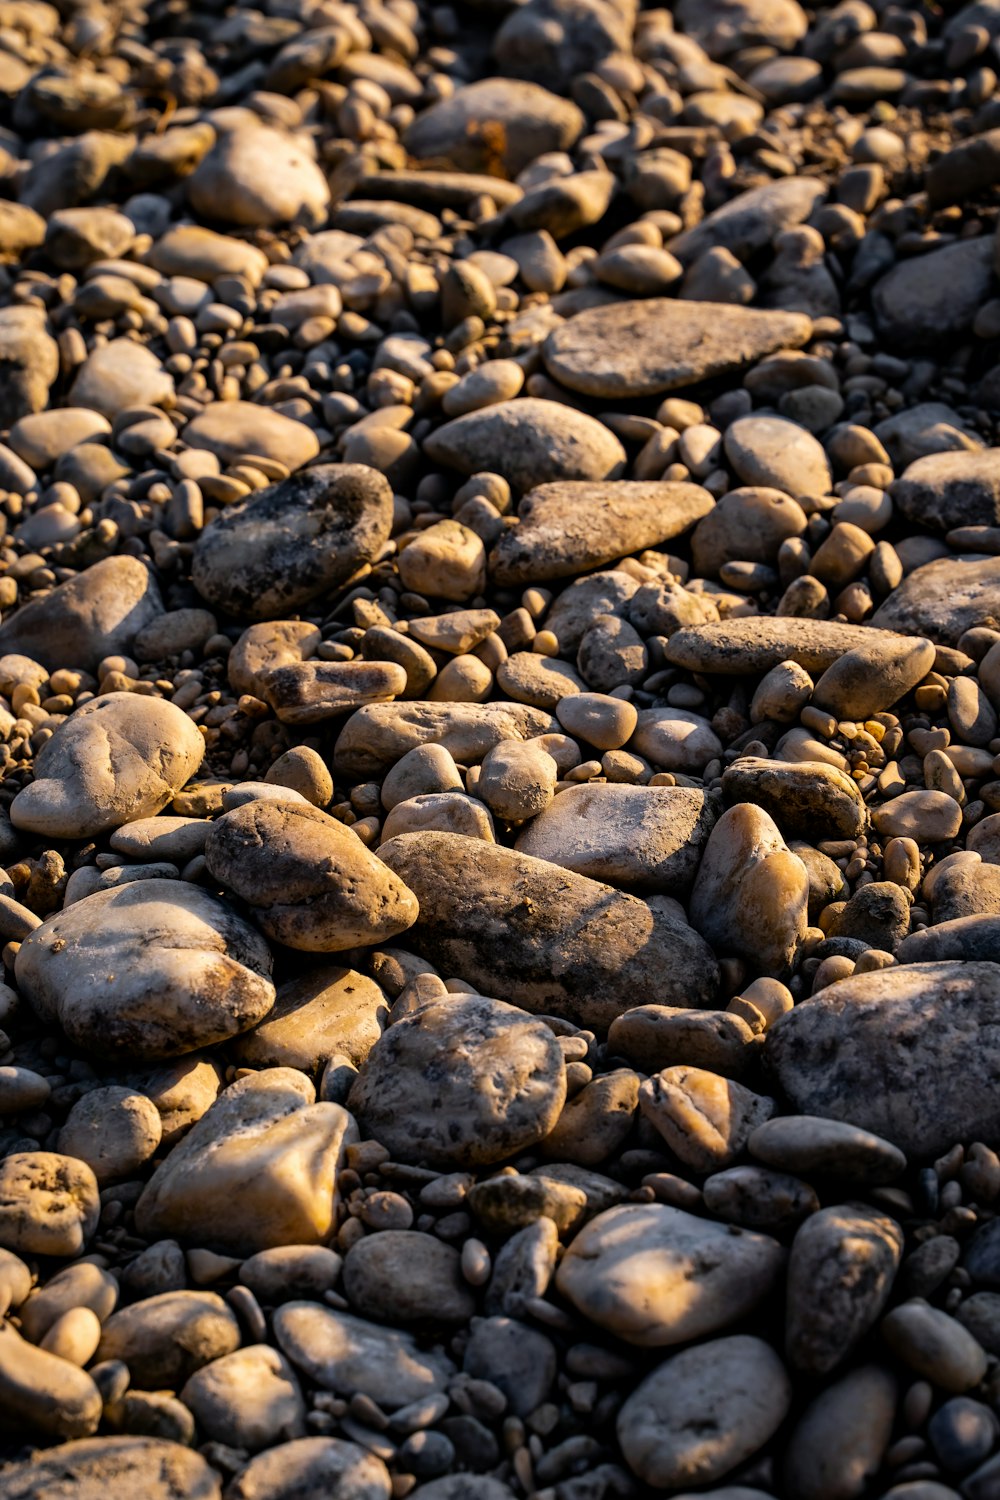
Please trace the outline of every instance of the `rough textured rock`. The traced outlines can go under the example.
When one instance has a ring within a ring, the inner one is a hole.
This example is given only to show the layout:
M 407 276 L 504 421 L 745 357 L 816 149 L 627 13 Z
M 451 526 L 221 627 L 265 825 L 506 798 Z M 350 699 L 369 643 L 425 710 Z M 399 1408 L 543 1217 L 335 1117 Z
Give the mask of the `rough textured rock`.
M 160 615 L 163 607 L 154 574 L 137 559 L 124 554 L 95 563 L 42 598 L 30 600 L 0 625 L 0 653 L 22 652 L 51 670 L 67 666 L 91 671 L 107 656 L 131 651 L 136 635 Z
M 455 834 L 404 835 L 381 846 L 380 855 L 417 896 L 421 913 L 411 936 L 416 949 L 438 965 L 533 1011 L 555 1010 L 582 1025 L 604 1030 L 619 1013 L 654 993 L 668 1001 L 698 1005 L 712 1002 L 717 972 L 709 948 L 676 912 L 654 899 L 650 904 L 536 859 L 482 841 L 468 842 Z
M 510 702 L 481 704 L 420 702 L 411 704 L 374 705 L 360 709 L 347 721 L 338 738 L 335 759 L 336 770 L 346 775 L 373 776 L 381 775 L 411 750 L 422 744 L 440 744 L 461 764 L 478 764 L 492 747 L 508 739 L 525 740 L 559 730 L 558 721 L 542 710 Z
M 502 79 L 484 79 L 458 90 L 454 95 L 421 112 L 406 130 L 404 142 L 410 156 L 434 165 L 444 162 L 458 171 L 487 173 L 514 178 L 540 154 L 549 151 L 564 151 L 574 144 L 584 127 L 584 116 L 574 104 L 533 83 Z
M 1000 1144 L 1000 1116 L 990 1080 L 997 1064 L 992 1040 L 1000 1015 L 1000 965 L 989 962 L 930 962 L 856 975 L 831 986 L 780 1019 L 767 1035 L 766 1054 L 777 1081 L 796 1107 L 874 1131 L 916 1157 L 935 1156 L 954 1141 L 973 1138 Z M 961 1070 L 962 1089 L 952 1087 L 952 1068 Z
M 827 669 L 846 652 L 859 648 L 875 650 L 900 648 L 899 636 L 892 636 L 896 622 L 883 617 L 881 609 L 874 618 L 887 628 L 877 632 L 870 628 L 833 621 L 786 617 L 741 617 L 677 630 L 665 649 L 669 661 L 692 670 L 729 675 L 765 673 L 785 660 L 795 661 L 814 675 Z
M 872 618 L 872 624 L 884 629 L 925 636 L 938 643 L 954 646 L 966 630 L 982 625 L 994 630 L 1000 623 L 1000 558 L 971 555 L 939 557 L 913 570 L 880 606 Z
M 392 492 L 384 476 L 361 464 L 319 465 L 267 488 L 243 504 L 227 508 L 197 539 L 191 572 L 198 591 L 216 607 L 244 618 L 277 619 L 302 607 L 317 595 L 339 585 L 364 563 L 372 561 L 389 536 L 392 519 Z
M 274 1315 L 275 1338 L 286 1356 L 320 1386 L 342 1396 L 367 1395 L 388 1412 L 441 1392 L 455 1371 L 448 1357 L 439 1351 L 422 1351 L 411 1334 L 376 1325 L 346 1312 L 335 1311 L 307 1301 L 285 1303 Z
M 615 399 L 648 395 L 688 386 L 721 374 L 739 370 L 780 349 L 797 348 L 810 338 L 811 320 L 802 314 L 768 311 L 714 303 L 654 298 L 591 308 L 568 320 L 550 334 L 543 349 L 546 366 L 555 379 L 569 388 L 591 396 Z
M 994 448 L 980 452 L 945 452 L 929 454 L 910 463 L 891 488 L 893 501 L 907 518 L 923 526 L 944 531 L 959 527 L 980 525 L 994 526 L 1000 523 L 1000 453 Z
M 127 1500 L 141 1494 L 144 1500 L 221 1500 L 220 1478 L 200 1454 L 176 1442 L 153 1437 L 113 1436 L 90 1438 L 63 1445 L 56 1451 L 40 1451 L 28 1460 L 5 1469 L 2 1478 L 4 1500 L 63 1500 L 69 1474 L 74 1500 Z

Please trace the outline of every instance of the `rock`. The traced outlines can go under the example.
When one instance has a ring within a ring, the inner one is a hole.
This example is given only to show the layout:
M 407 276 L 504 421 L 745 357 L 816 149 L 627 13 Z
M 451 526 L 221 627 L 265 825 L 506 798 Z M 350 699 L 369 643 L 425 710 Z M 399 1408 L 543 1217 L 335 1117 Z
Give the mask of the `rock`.
M 135 236 L 135 226 L 125 215 L 108 208 L 68 208 L 53 214 L 48 221 L 45 240 L 45 254 L 62 270 L 77 271 L 103 260 L 112 260 L 126 253 Z
M 550 1339 L 536 1329 L 522 1322 L 504 1317 L 474 1319 L 463 1365 L 465 1375 L 492 1383 L 506 1396 L 510 1410 L 517 1416 L 526 1417 L 544 1403 L 555 1380 L 557 1365 L 556 1351 Z
M 358 777 L 379 777 L 412 749 L 425 744 L 441 745 L 459 762 L 466 765 L 479 763 L 493 746 L 509 739 L 526 739 L 558 731 L 558 722 L 539 709 L 512 703 L 464 704 L 418 702 L 368 706 L 355 712 L 338 735 L 334 766 L 340 774 Z
M 324 464 L 292 476 L 258 492 L 242 504 L 227 507 L 199 536 L 194 549 L 192 576 L 199 593 L 217 607 L 240 618 L 270 620 L 298 610 L 321 593 L 337 588 L 364 563 L 373 560 L 389 537 L 392 521 L 392 492 L 385 478 L 362 464 Z M 310 430 L 266 410 L 262 415 L 279 420 L 306 436 Z M 194 420 L 206 426 L 214 407 Z M 249 432 L 245 435 L 251 444 L 259 435 Z M 240 451 L 262 452 L 253 446 Z
M 66 666 L 92 671 L 107 655 L 130 652 L 137 634 L 162 613 L 162 603 L 153 573 L 135 558 L 122 553 L 92 565 L 42 597 L 29 600 L 0 626 L 0 653 L 25 653 L 51 671 Z
M 238 1473 L 227 1489 L 227 1500 L 342 1500 L 390 1500 L 392 1482 L 382 1460 L 358 1445 L 338 1438 L 312 1437 L 283 1443 L 275 1449 L 260 1454 Z
M 723 794 L 727 801 L 740 805 L 753 804 L 766 810 L 786 832 L 802 837 L 838 839 L 859 838 L 867 827 L 867 811 L 855 781 L 835 766 L 809 760 L 792 763 L 741 755 L 723 774 Z
M 388 1412 L 442 1392 L 455 1371 L 451 1362 L 441 1351 L 422 1351 L 410 1334 L 376 1325 L 348 1313 L 335 1311 L 309 1301 L 287 1303 L 274 1314 L 274 1336 L 287 1357 L 321 1387 L 347 1398 L 358 1394 L 368 1396 Z
M 678 630 L 664 649 L 669 662 L 693 671 L 729 675 L 760 675 L 785 661 L 795 661 L 813 675 L 821 674 L 845 653 L 856 649 L 902 651 L 901 638 L 892 628 L 880 630 L 833 621 L 788 617 L 736 617 L 717 624 L 711 623 Z
M 565 1102 L 565 1076 L 561 1052 L 549 1027 L 511 1006 L 479 995 L 464 995 L 429 1004 L 395 1022 L 373 1048 L 349 1098 L 349 1107 L 370 1134 L 402 1161 L 433 1163 L 445 1171 L 501 1161 L 531 1147 L 551 1131 Z M 410 835 L 419 841 L 436 836 Z
M 736 489 L 725 494 L 698 524 L 691 539 L 693 564 L 698 576 L 717 576 L 721 565 L 738 560 L 774 565 L 783 542 L 789 538 L 801 536 L 807 525 L 807 517 L 798 503 L 779 490 L 754 486 Z
M 486 554 L 483 542 L 477 534 L 457 521 L 445 519 L 421 531 L 406 545 L 399 557 L 400 578 L 408 590 L 432 597 L 463 602 L 481 593 L 486 581 Z
M 568 695 L 557 704 L 557 716 L 562 727 L 568 734 L 602 750 L 618 749 L 627 743 L 636 727 L 638 716 L 634 706 L 615 696 L 592 693 Z
M 154 1104 L 142 1094 L 124 1086 L 110 1085 L 87 1093 L 72 1107 L 58 1135 L 59 1150 L 64 1154 L 85 1162 L 92 1169 L 100 1185 L 122 1178 L 134 1178 L 140 1167 L 152 1157 L 160 1143 L 162 1132 L 160 1116 Z
M 717 815 L 713 801 L 699 788 L 608 784 L 568 786 L 547 809 L 533 819 L 516 840 L 516 851 L 552 863 L 595 880 L 643 892 L 657 892 L 683 897 L 691 888 L 704 847 Z
M 903 1250 L 903 1233 L 893 1219 L 866 1206 L 850 1204 L 825 1208 L 809 1217 L 797 1232 L 791 1248 L 788 1270 L 785 1333 L 786 1354 L 793 1368 L 815 1375 L 826 1374 L 843 1362 L 878 1319 L 890 1295 Z
M 100 1210 L 97 1182 L 89 1166 L 72 1158 L 51 1152 L 30 1150 L 10 1153 L 0 1161 L 0 1248 L 24 1254 L 62 1257 L 77 1256 L 82 1252 L 96 1229 Z
M 581 1166 L 594 1167 L 608 1159 L 622 1146 L 630 1131 L 638 1104 L 639 1077 L 629 1069 L 617 1069 L 590 1081 L 566 1103 L 554 1128 L 541 1144 L 540 1150 L 546 1158 L 558 1162 L 571 1162 Z
M 792 1402 L 792 1385 L 780 1360 L 768 1344 L 755 1337 L 740 1335 L 708 1342 L 669 1358 L 649 1375 L 623 1404 L 617 1420 L 617 1434 L 627 1463 L 640 1480 L 656 1489 L 705 1484 L 726 1476 L 765 1445 L 783 1421 Z
M 987 1039 L 1000 1003 L 1000 966 L 992 963 L 935 962 L 859 974 L 828 987 L 781 1018 L 768 1032 L 765 1055 L 781 1086 L 796 1107 L 872 1131 L 916 1157 L 937 1156 L 957 1140 L 1000 1141 L 1000 1124 L 990 1082 L 994 1061 Z M 951 1068 L 961 1067 L 962 1090 L 953 1089 Z
M 735 372 L 780 349 L 796 348 L 807 342 L 811 333 L 811 320 L 801 314 L 761 310 L 709 302 L 652 298 L 589 308 L 559 325 L 547 338 L 543 349 L 545 364 L 552 376 L 570 389 L 591 396 L 614 400 L 651 395 L 692 385 L 721 374 Z
M 451 834 L 410 834 L 381 845 L 379 854 L 417 896 L 421 911 L 412 935 L 413 947 L 445 972 L 462 974 L 470 983 L 499 989 L 505 997 L 532 1010 L 553 1011 L 578 1024 L 604 1030 L 614 1018 L 647 992 L 696 1004 L 711 1002 L 717 972 L 709 949 L 672 909 L 659 902 L 648 904 L 534 858 L 480 841 L 466 842 Z
M 304 139 L 257 123 L 224 132 L 185 183 L 186 196 L 194 211 L 205 218 L 249 228 L 265 228 L 296 221 L 313 228 L 321 227 L 331 198 L 327 182 Z
M 178 1389 L 199 1369 L 234 1352 L 240 1344 L 240 1330 L 236 1318 L 222 1298 L 212 1292 L 183 1290 L 152 1295 L 119 1310 L 106 1319 L 96 1357 L 101 1361 L 122 1361 L 128 1368 L 134 1385 L 144 1389 Z
M 26 205 L 5 200 L 0 207 L 0 251 L 5 261 L 10 259 L 21 260 L 25 251 L 37 248 L 44 242 L 46 225 L 42 216 Z M 4 425 L 9 425 L 9 418 L 4 416 Z M 10 320 L 15 325 L 18 320 Z
M 722 1219 L 748 1229 L 778 1232 L 792 1228 L 819 1208 L 819 1200 L 813 1188 L 801 1179 L 787 1174 L 774 1172 L 752 1165 L 741 1165 L 716 1173 L 706 1179 L 702 1189 L 705 1205 L 713 1217 Z
M 257 456 L 283 463 L 290 470 L 297 470 L 319 454 L 319 443 L 312 428 L 273 409 L 246 402 L 211 403 L 185 426 L 184 441 L 191 447 L 213 453 L 225 464 L 236 464 L 243 458 Z M 284 490 L 285 497 L 295 494 L 296 503 L 287 497 L 279 508 L 283 510 L 286 503 L 292 515 L 300 508 L 302 489 Z M 273 522 L 273 503 L 264 508 L 264 521 Z M 253 504 L 252 500 L 236 512 L 241 521 Z M 306 537 L 311 529 L 307 518 L 299 522 Z M 311 491 L 307 491 L 303 509 L 314 504 Z M 352 470 L 365 466 L 349 465 Z M 271 544 L 277 545 L 278 537 Z
M 138 819 L 123 825 L 111 834 L 109 844 L 112 851 L 138 860 L 158 860 L 184 864 L 203 851 L 210 825 L 206 819 L 163 816 Z
M 860 1188 L 893 1182 L 906 1169 L 906 1158 L 898 1148 L 877 1135 L 837 1120 L 802 1114 L 775 1118 L 757 1127 L 749 1139 L 748 1148 L 751 1156 L 783 1171 L 842 1180 Z
M 190 1375 L 179 1396 L 195 1417 L 200 1433 L 210 1440 L 254 1452 L 305 1435 L 306 1406 L 296 1376 L 282 1354 L 265 1344 L 255 1344 L 224 1355 Z
M 174 1056 L 232 1036 L 261 1020 L 274 1003 L 270 955 L 262 939 L 248 924 L 209 894 L 185 882 L 157 879 L 126 884 L 92 895 L 53 915 L 22 943 L 15 965 L 19 988 L 42 1020 L 58 1023 L 73 1041 L 86 1049 L 148 1059 Z
M 1000 616 L 1000 558 L 963 555 L 938 558 L 912 570 L 872 616 L 873 624 L 910 635 L 923 635 L 940 644 L 955 645 L 965 631 L 981 625 L 991 626 Z
M 952 529 L 976 525 L 995 526 L 1000 522 L 1000 453 L 993 448 L 978 452 L 938 452 L 916 459 L 890 487 L 893 502 L 906 518 L 922 526 L 946 532 Z
M 741 1016 L 724 1011 L 696 1010 L 654 1004 L 633 1006 L 616 1019 L 609 1029 L 608 1044 L 614 1054 L 624 1057 L 643 1071 L 653 1072 L 676 1065 L 705 1068 L 726 1076 L 742 1076 L 753 1059 L 755 1031 Z
M 556 1287 L 584 1317 L 627 1343 L 647 1348 L 682 1343 L 712 1334 L 743 1318 L 771 1291 L 785 1258 L 776 1240 L 695 1217 L 679 1209 L 660 1204 L 633 1204 L 612 1208 L 594 1218 L 571 1242 L 556 1272 Z
M 805 936 L 808 920 L 809 876 L 801 860 L 789 851 L 775 823 L 765 810 L 743 802 L 724 813 L 711 832 L 691 894 L 690 909 L 691 923 L 715 949 L 744 956 L 763 974 L 778 975 L 789 969 Z
M 260 694 L 273 709 L 280 722 L 294 725 L 319 723 L 371 703 L 389 701 L 407 690 L 408 683 L 405 668 L 393 662 L 351 660 L 344 662 L 313 661 L 290 663 L 268 671 L 260 684 Z
M 714 1172 L 728 1165 L 740 1155 L 754 1129 L 773 1113 L 774 1101 L 754 1093 L 740 1084 L 699 1068 L 671 1067 L 644 1081 L 639 1090 L 639 1107 L 644 1117 L 661 1135 L 674 1155 L 685 1165 L 700 1173 Z
M 830 492 L 832 477 L 826 454 L 817 439 L 803 427 L 780 417 L 755 415 L 738 419 L 727 428 L 724 440 L 726 455 L 744 484 L 770 487 L 796 498 L 820 496 Z
M 431 461 L 470 475 L 485 469 L 503 476 L 518 493 L 555 481 L 616 479 L 625 467 L 625 451 L 611 431 L 594 418 L 556 402 L 526 396 L 463 415 L 437 428 L 424 440 L 424 450 Z
M 0 397 L 0 426 L 7 428 L 29 414 L 42 411 L 47 405 L 50 390 L 59 373 L 58 346 L 47 330 L 44 312 L 36 306 L 14 305 L 0 309 L 0 367 L 4 373 L 3 393 Z M 14 205 L 5 205 L 6 209 L 13 209 Z M 22 207 L 22 213 L 31 211 Z
M 476 792 L 494 816 L 517 824 L 532 819 L 552 803 L 559 772 L 555 759 L 544 749 L 541 740 L 506 741 L 489 751 L 483 762 Z
M 247 1067 L 291 1067 L 311 1076 L 320 1072 L 330 1059 L 346 1060 L 354 1067 L 360 1067 L 383 1031 L 388 1013 L 386 998 L 377 983 L 353 970 L 324 965 L 287 982 L 279 989 L 273 1010 L 264 1020 L 234 1043 L 234 1055 Z
M 968 332 L 982 304 L 993 295 L 993 246 L 988 236 L 960 241 L 933 252 L 900 260 L 872 289 L 872 302 L 879 334 L 902 350 L 915 350 L 924 346 L 927 338 L 949 341 Z
M 710 249 L 721 246 L 745 263 L 758 251 L 766 248 L 780 232 L 803 222 L 809 217 L 826 191 L 823 183 L 813 178 L 786 177 L 739 194 L 704 217 L 700 223 L 669 241 L 668 248 L 685 266 L 690 265 Z
M 74 405 L 93 409 L 110 419 L 126 408 L 141 406 L 172 406 L 175 394 L 174 382 L 152 350 L 129 339 L 119 338 L 93 349 L 74 380 L 70 396 Z
M 33 782 L 18 794 L 11 805 L 11 819 L 15 826 L 44 836 L 83 839 L 160 811 L 200 766 L 205 752 L 205 740 L 187 715 L 168 700 L 126 692 L 112 692 L 90 700 L 72 714 L 42 748 L 35 761 Z
M 761 46 L 790 53 L 806 35 L 808 24 L 807 17 L 795 0 L 709 0 L 709 4 L 700 4 L 693 0 L 680 0 L 677 18 L 685 33 L 694 37 L 712 59 L 720 59 L 748 47 Z
M 701 774 L 709 762 L 721 754 L 722 746 L 709 721 L 700 715 L 676 708 L 653 708 L 640 711 L 636 728 L 628 747 L 632 752 L 643 756 L 659 768 Z
M 838 721 L 863 720 L 888 709 L 920 683 L 933 666 L 935 654 L 932 642 L 918 637 L 900 635 L 894 642 L 883 632 L 879 632 L 880 641 L 874 648 L 860 646 L 846 652 L 824 672 L 816 684 L 812 700 L 817 707 L 834 714 Z
M 876 829 L 884 838 L 903 837 L 915 837 L 926 843 L 942 842 L 954 839 L 960 830 L 962 819 L 961 806 L 945 792 L 925 791 L 905 792 L 873 811 L 872 820 Z
M 541 154 L 569 150 L 584 129 L 584 117 L 575 105 L 532 82 L 488 78 L 466 86 L 417 115 L 404 134 L 404 143 L 410 157 L 435 164 L 443 160 L 459 171 L 492 173 L 514 179 Z
M 893 1354 L 917 1376 L 946 1391 L 961 1393 L 978 1385 L 985 1375 L 988 1362 L 985 1352 L 963 1325 L 943 1311 L 917 1297 L 894 1308 L 882 1321 L 881 1333 Z
M 69 1472 L 75 1500 L 128 1500 L 141 1494 L 144 1500 L 220 1500 L 221 1490 L 217 1474 L 197 1452 L 176 1442 L 147 1437 L 116 1436 L 85 1439 L 60 1446 L 57 1450 L 38 1451 L 31 1459 L 8 1467 L 3 1473 L 4 1500 L 61 1500 Z
M 227 813 L 212 825 L 204 853 L 211 874 L 248 904 L 267 937 L 304 952 L 330 952 L 388 940 L 410 927 L 418 915 L 416 899 L 399 878 L 344 824 L 315 807 L 255 800 Z
M 177 1236 L 220 1251 L 246 1256 L 277 1245 L 322 1243 L 334 1233 L 337 1207 L 336 1182 L 346 1147 L 358 1138 L 352 1117 L 336 1103 L 315 1103 L 314 1089 L 305 1076 L 289 1068 L 274 1068 L 251 1074 L 231 1085 L 155 1171 L 136 1205 L 136 1227 L 144 1236 Z M 224 1218 L 217 1213 L 220 1201 L 230 1205 Z
M 540 709 L 555 709 L 564 697 L 585 691 L 585 683 L 575 670 L 559 659 L 546 657 L 532 651 L 518 651 L 511 654 L 497 669 L 496 678 L 497 684 L 508 697 L 518 702 L 524 702 Z
M 429 1323 L 465 1324 L 475 1310 L 475 1299 L 461 1272 L 461 1259 L 458 1250 L 429 1234 L 403 1230 L 382 1230 L 355 1243 L 345 1257 L 342 1286 L 353 1311 L 364 1317 L 377 1318 L 394 1324 Z
M 518 507 L 518 524 L 503 531 L 489 557 L 490 578 L 502 585 L 533 583 L 567 576 L 602 565 L 680 535 L 713 508 L 712 496 L 700 486 L 686 483 L 621 481 L 599 483 L 571 482 L 544 484 L 526 494 Z
M 880 1469 L 892 1435 L 897 1403 L 897 1384 L 892 1374 L 876 1364 L 867 1364 L 849 1372 L 817 1395 L 802 1414 L 790 1435 L 783 1465 L 786 1489 L 803 1500 L 827 1500 L 861 1494 Z
M 264 1305 L 273 1306 L 302 1297 L 313 1297 L 317 1300 L 337 1283 L 342 1269 L 342 1258 L 335 1252 L 323 1246 L 275 1247 L 261 1252 L 244 1261 L 238 1273 L 240 1283 L 248 1287 Z
M 256 288 L 268 268 L 267 256 L 256 247 L 232 236 L 221 234 L 199 225 L 182 223 L 172 225 L 156 240 L 147 253 L 145 261 L 166 277 L 185 277 L 211 283 L 227 275 L 240 276 Z

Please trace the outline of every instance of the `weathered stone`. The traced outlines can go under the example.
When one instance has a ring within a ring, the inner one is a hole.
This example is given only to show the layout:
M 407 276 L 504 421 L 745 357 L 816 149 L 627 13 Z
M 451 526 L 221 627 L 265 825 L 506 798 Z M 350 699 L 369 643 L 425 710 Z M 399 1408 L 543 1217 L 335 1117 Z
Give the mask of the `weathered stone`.
M 616 479 L 625 467 L 625 450 L 613 433 L 594 418 L 556 402 L 527 397 L 468 413 L 438 428 L 425 439 L 424 450 L 431 460 L 468 475 L 485 469 L 500 474 L 520 493 L 554 481 Z
M 367 706 L 354 713 L 341 730 L 336 746 L 335 765 L 339 773 L 360 778 L 381 776 L 408 752 L 423 744 L 441 744 L 460 764 L 478 764 L 493 746 L 511 738 L 525 740 L 559 730 L 558 722 L 547 713 L 531 707 L 505 702 L 466 704 L 417 702 Z
M 40 598 L 31 599 L 0 626 L 0 653 L 24 653 L 51 670 L 73 666 L 92 671 L 106 656 L 131 650 L 137 633 L 162 613 L 162 603 L 153 573 L 135 558 L 122 554 L 98 562 Z

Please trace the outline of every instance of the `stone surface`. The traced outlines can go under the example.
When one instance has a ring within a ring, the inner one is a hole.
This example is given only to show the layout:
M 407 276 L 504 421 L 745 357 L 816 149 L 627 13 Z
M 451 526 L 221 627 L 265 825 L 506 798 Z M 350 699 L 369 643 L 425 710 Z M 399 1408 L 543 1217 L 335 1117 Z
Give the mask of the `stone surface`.
M 274 1316 L 275 1338 L 289 1360 L 322 1387 L 348 1399 L 357 1394 L 368 1396 L 388 1412 L 429 1397 L 444 1389 L 455 1368 L 442 1352 L 421 1350 L 412 1335 L 373 1324 L 350 1313 L 335 1311 L 307 1301 L 286 1303 Z
M 869 627 L 824 620 L 787 617 L 738 617 L 716 624 L 712 623 L 678 630 L 665 649 L 669 661 L 695 671 L 733 675 L 764 673 L 784 661 L 793 660 L 814 675 L 823 672 L 845 653 L 857 649 L 902 651 L 899 635 L 895 635 L 896 622 L 886 618 L 878 622 L 887 628 L 875 631 Z
M 503 79 L 486 79 L 469 85 L 420 113 L 405 132 L 405 146 L 412 157 L 435 165 L 442 161 L 461 171 L 490 173 L 514 178 L 540 154 L 547 151 L 562 151 L 571 147 L 584 128 L 584 117 L 576 106 L 534 83 Z
M 0 653 L 25 653 L 49 669 L 77 667 L 92 671 L 105 656 L 131 651 L 136 635 L 162 613 L 161 597 L 153 574 L 134 557 L 119 555 L 93 564 L 43 597 L 30 600 L 0 625 Z
M 148 1500 L 221 1500 L 219 1476 L 197 1452 L 176 1442 L 145 1436 L 90 1437 L 62 1446 L 58 1451 L 39 1451 L 30 1460 L 10 1466 L 3 1474 L 5 1500 L 60 1500 L 65 1493 L 66 1477 L 69 1472 L 76 1500 L 125 1500 L 140 1493 Z
M 380 855 L 416 895 L 421 911 L 411 937 L 415 948 L 436 964 L 529 1009 L 544 1012 L 554 1009 L 580 1024 L 604 1030 L 617 1015 L 650 993 L 691 1003 L 710 1004 L 717 974 L 709 949 L 676 911 L 655 900 L 650 904 L 527 855 L 448 834 L 410 834 L 380 846 Z
M 871 621 L 879 628 L 927 637 L 938 644 L 955 645 L 966 630 L 982 625 L 993 628 L 1000 619 L 1000 558 L 963 555 L 956 557 L 940 557 L 914 569 L 879 607 Z
M 529 397 L 502 403 L 456 418 L 436 430 L 424 442 L 425 451 L 431 460 L 468 475 L 484 468 L 500 474 L 519 492 L 527 492 L 537 486 L 559 481 L 618 479 L 625 466 L 625 450 L 613 433 L 596 419 L 553 401 Z

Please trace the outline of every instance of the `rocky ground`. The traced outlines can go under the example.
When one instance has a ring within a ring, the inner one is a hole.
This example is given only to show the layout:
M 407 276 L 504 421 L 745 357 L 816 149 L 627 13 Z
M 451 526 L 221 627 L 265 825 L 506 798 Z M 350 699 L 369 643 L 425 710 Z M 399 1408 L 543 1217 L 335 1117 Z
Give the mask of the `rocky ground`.
M 696 1493 L 722 1500 L 997 1500 L 1000 1490 L 1000 939 L 1000 90 L 1000 0 L 966 4 L 696 0 L 637 11 L 630 0 L 248 2 L 0 0 L 0 1393 L 0 1500 L 609 1500 Z

